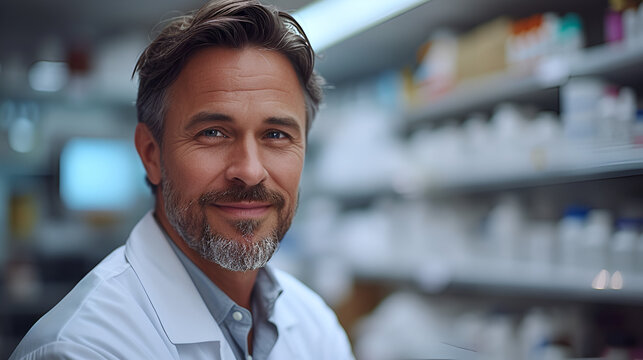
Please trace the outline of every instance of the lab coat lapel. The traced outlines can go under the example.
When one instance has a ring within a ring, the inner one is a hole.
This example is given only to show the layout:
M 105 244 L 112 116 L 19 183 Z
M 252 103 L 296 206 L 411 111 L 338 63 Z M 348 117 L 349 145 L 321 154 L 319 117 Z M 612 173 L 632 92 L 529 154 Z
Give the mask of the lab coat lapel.
M 301 344 L 298 339 L 301 334 L 301 329 L 298 328 L 298 320 L 294 315 L 291 310 L 287 308 L 282 299 L 278 299 L 275 305 L 274 311 L 269 320 L 275 324 L 276 324 L 278 331 L 278 339 L 271 353 L 270 359 L 300 359 L 304 358 L 300 348 Z
M 134 228 L 127 242 L 125 251 L 127 259 L 131 264 L 146 292 L 169 340 L 176 345 L 183 345 L 215 341 L 220 343 L 222 360 L 235 358 L 218 325 L 214 320 L 184 267 L 165 238 L 164 234 L 153 217 L 150 211 Z

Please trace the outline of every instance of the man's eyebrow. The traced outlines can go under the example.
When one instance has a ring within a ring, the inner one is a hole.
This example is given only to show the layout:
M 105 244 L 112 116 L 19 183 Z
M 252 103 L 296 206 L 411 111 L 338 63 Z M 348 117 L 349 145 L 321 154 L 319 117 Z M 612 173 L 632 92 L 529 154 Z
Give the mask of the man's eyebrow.
M 275 125 L 284 126 L 290 128 L 298 133 L 301 132 L 301 128 L 299 124 L 294 118 L 288 117 L 270 117 L 265 120 L 265 123 Z
M 200 112 L 191 117 L 186 126 L 186 129 L 189 129 L 198 126 L 199 124 L 211 122 L 233 122 L 233 120 L 230 116 L 220 113 L 216 113 Z
M 186 129 L 190 129 L 203 123 L 218 122 L 223 122 L 230 123 L 234 122 L 234 119 L 228 115 L 220 113 L 200 112 L 191 117 L 186 125 Z M 263 122 L 267 124 L 287 127 L 299 133 L 301 131 L 301 127 L 295 119 L 291 117 L 269 117 Z

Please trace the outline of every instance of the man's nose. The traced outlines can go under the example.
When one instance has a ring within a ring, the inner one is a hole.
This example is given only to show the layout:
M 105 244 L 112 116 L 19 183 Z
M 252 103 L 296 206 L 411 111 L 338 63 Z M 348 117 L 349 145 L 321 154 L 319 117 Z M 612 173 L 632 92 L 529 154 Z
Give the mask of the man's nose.
M 264 181 L 268 173 L 261 158 L 260 147 L 256 140 L 252 139 L 239 139 L 237 143 L 230 151 L 228 166 L 226 170 L 226 179 L 232 182 L 240 182 L 248 186 L 254 186 Z

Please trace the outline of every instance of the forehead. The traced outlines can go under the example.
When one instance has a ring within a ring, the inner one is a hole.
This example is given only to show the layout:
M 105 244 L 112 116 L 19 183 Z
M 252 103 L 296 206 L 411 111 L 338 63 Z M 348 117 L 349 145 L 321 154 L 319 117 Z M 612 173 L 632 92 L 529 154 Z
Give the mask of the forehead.
M 170 109 L 181 103 L 191 103 L 195 106 L 198 100 L 211 99 L 216 95 L 220 98 L 244 96 L 248 98 L 257 98 L 261 100 L 284 100 L 283 96 L 287 96 L 291 104 L 301 108 L 305 115 L 305 101 L 302 86 L 293 66 L 287 57 L 277 51 L 255 47 L 234 48 L 220 47 L 210 47 L 198 51 L 191 55 L 176 79 L 169 89 Z

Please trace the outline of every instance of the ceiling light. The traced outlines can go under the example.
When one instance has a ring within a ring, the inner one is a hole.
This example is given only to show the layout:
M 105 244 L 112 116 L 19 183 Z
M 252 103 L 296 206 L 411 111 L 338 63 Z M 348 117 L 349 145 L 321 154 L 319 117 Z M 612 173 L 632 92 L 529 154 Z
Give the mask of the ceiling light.
M 297 11 L 293 15 L 303 28 L 307 35 L 315 51 L 321 51 L 341 41 L 424 3 L 429 0 L 398 0 L 394 1 L 386 0 L 319 0 Z

